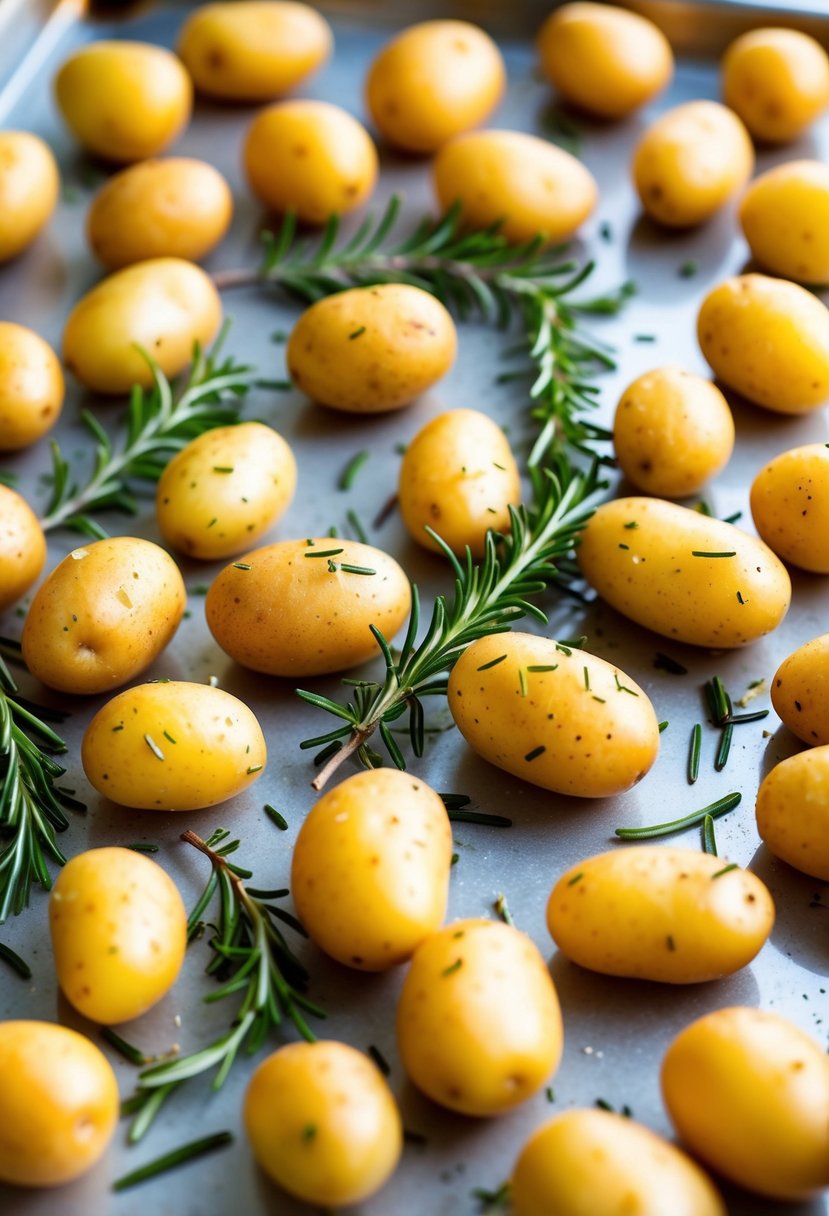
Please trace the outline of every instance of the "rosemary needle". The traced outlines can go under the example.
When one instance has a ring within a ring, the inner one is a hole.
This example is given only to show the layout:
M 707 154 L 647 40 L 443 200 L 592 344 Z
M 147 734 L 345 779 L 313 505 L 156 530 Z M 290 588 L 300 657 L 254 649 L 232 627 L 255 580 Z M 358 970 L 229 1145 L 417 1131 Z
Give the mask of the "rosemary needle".
M 729 721 L 723 726 L 720 741 L 714 764 L 715 770 L 718 772 L 722 771 L 726 765 L 730 751 L 733 734 L 733 722 Z
M 127 1060 L 137 1066 L 142 1067 L 150 1062 L 150 1058 L 138 1048 L 126 1041 L 108 1026 L 101 1029 L 101 1037 L 105 1040 Z
M 508 828 L 512 826 L 512 820 L 502 816 L 458 809 L 447 809 L 448 818 L 454 822 L 463 822 L 501 828 Z
M 733 792 L 707 806 L 680 819 L 648 827 L 616 828 L 615 835 L 622 839 L 650 839 L 670 835 L 701 824 L 708 815 L 713 819 L 729 812 L 739 804 L 742 796 L 739 792 Z
M 338 488 L 342 491 L 347 491 L 352 487 L 357 475 L 364 464 L 368 461 L 370 454 L 368 450 L 362 450 L 349 460 L 342 472 L 338 481 Z
M 688 781 L 690 785 L 694 783 L 698 780 L 701 747 L 702 729 L 701 724 L 697 723 L 692 729 L 690 741 L 688 765 Z
M 186 1144 L 123 1176 L 112 1184 L 112 1190 L 118 1192 L 129 1188 L 196 1158 L 231 1144 L 234 1138 L 230 1131 L 222 1131 Z
M 702 824 L 702 841 L 703 851 L 714 856 L 718 855 L 716 842 L 713 815 L 707 814 L 704 818 Z
M 29 979 L 32 975 L 31 969 L 24 959 L 8 946 L 0 942 L 0 959 L 2 959 L 24 979 Z

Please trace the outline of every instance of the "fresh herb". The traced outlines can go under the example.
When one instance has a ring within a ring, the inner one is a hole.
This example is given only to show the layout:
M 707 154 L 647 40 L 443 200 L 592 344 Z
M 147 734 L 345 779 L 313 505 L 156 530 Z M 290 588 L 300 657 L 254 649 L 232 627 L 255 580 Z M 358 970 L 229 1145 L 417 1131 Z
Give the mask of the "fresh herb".
M 509 926 L 514 926 L 515 923 L 508 905 L 507 898 L 503 893 L 499 893 L 494 902 L 494 908 L 499 917 Z
M 348 335 L 349 340 L 354 340 L 363 335 L 366 331 L 366 326 L 362 325 Z
M 731 747 L 733 735 L 733 722 L 729 721 L 724 726 L 721 733 L 720 741 L 715 758 L 714 765 L 716 771 L 719 772 L 723 770 L 727 762 Z
M 150 1058 L 140 1049 L 131 1044 L 121 1037 L 111 1027 L 107 1026 L 100 1029 L 101 1037 L 120 1053 L 126 1059 L 135 1066 L 142 1067 L 150 1062 Z
M 688 669 L 670 656 L 661 652 L 657 652 L 653 663 L 654 668 L 663 670 L 671 674 L 678 675 L 687 675 Z
M 717 879 L 726 874 L 734 870 L 739 868 L 737 863 L 730 863 L 725 866 L 711 875 L 712 880 Z
M 228 1131 L 222 1131 L 186 1144 L 123 1176 L 112 1184 L 113 1191 L 119 1192 L 136 1185 L 189 1161 L 233 1143 L 233 1135 Z
M 239 562 L 232 563 L 233 568 L 237 569 L 241 571 L 249 571 L 252 569 L 252 565 L 248 563 Z
M 457 958 L 454 962 L 442 970 L 440 975 L 443 977 L 448 977 L 458 971 L 462 966 L 463 961 L 462 958 Z
M 374 1062 L 381 1073 L 385 1076 L 389 1076 L 391 1072 L 390 1065 L 380 1050 L 374 1045 L 368 1045 L 367 1053 Z
M 471 1191 L 471 1197 L 479 1203 L 482 1216 L 495 1216 L 495 1212 L 506 1212 L 510 1203 L 510 1183 L 506 1181 L 493 1191 L 482 1188 L 476 1188 Z
M 163 752 L 151 736 L 147 732 L 144 736 L 144 741 L 159 761 L 165 761 L 165 756 Z
M 698 264 L 692 260 L 688 260 L 680 265 L 678 272 L 680 278 L 690 278 L 695 276 L 698 272 Z
M 451 822 L 462 822 L 500 828 L 508 828 L 512 826 L 512 820 L 502 816 L 458 809 L 447 808 L 447 815 Z
M 143 842 L 133 842 L 126 845 L 127 848 L 137 852 L 149 854 L 154 854 L 158 852 L 160 847 L 158 844 Z
M 623 839 L 650 839 L 670 835 L 701 824 L 707 815 L 716 818 L 729 812 L 739 804 L 742 796 L 738 791 L 725 796 L 711 804 L 680 819 L 648 827 L 616 828 L 615 835 Z
M 702 732 L 702 725 L 698 723 L 692 728 L 690 740 L 688 764 L 688 780 L 689 784 L 693 784 L 698 780 L 701 748 Z
M 23 979 L 30 979 L 32 975 L 31 969 L 26 961 L 10 947 L 3 943 L 0 943 L 0 958 L 4 961 Z
M 531 762 L 541 756 L 546 750 L 545 745 L 538 745 L 523 757 L 526 762 Z
M 584 876 L 583 872 L 579 872 L 569 879 L 567 885 L 572 887 L 582 880 Z
M 703 851 L 714 856 L 718 855 L 715 835 L 714 820 L 712 815 L 708 814 L 704 818 L 702 824 L 702 843 Z
M 479 666 L 476 670 L 480 672 L 488 670 L 503 662 L 507 657 L 506 653 L 499 656 Z
M 306 558 L 331 558 L 343 553 L 345 549 L 339 548 L 324 550 L 316 550 L 312 552 L 306 552 L 302 555 Z
M 358 473 L 365 463 L 369 460 L 370 454 L 369 450 L 362 450 L 350 459 L 340 475 L 338 482 L 338 488 L 342 491 L 347 491 L 352 487 Z
M 663 720 L 658 723 L 658 730 L 660 734 L 665 732 L 669 725 L 669 720 Z M 593 700 L 599 699 L 594 697 Z
M 270 804 L 265 804 L 264 809 L 266 813 L 273 823 L 282 831 L 288 830 L 289 825 L 285 817 L 275 808 Z
M 370 544 L 366 530 L 356 512 L 349 508 L 346 514 L 347 520 L 359 543 Z
M 695 557 L 706 558 L 730 558 L 736 556 L 736 551 L 708 552 L 710 551 L 692 551 L 691 555 Z

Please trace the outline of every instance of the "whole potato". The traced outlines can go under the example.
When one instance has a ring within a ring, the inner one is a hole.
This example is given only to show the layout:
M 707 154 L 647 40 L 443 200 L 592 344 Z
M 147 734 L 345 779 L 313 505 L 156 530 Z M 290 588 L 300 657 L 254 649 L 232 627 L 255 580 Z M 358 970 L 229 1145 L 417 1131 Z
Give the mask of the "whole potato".
M 823 881 L 829 881 L 829 745 L 822 745 L 787 758 L 777 765 L 767 774 L 759 788 L 756 804 L 756 820 L 759 834 L 771 852 L 802 872 Z
M 150 356 L 168 378 L 178 375 L 191 362 L 195 342 L 204 347 L 214 339 L 221 323 L 222 305 L 217 291 L 204 271 L 186 260 L 171 258 L 156 258 L 129 266 L 104 279 L 75 305 L 67 320 L 63 337 L 64 364 L 84 386 L 102 394 L 126 393 L 136 384 L 148 389 L 153 383 L 152 371 L 143 352 Z
M 614 609 L 645 627 L 667 637 L 704 647 L 733 648 L 751 643 L 776 628 L 788 611 L 792 587 L 785 567 L 763 542 L 727 523 L 662 499 L 627 497 L 605 503 L 596 510 L 582 534 L 577 556 L 584 577 Z
M 809 745 L 829 744 L 829 632 L 804 643 L 783 661 L 775 673 L 771 686 L 771 701 L 776 713 L 792 733 Z
M 170 811 L 198 810 L 232 798 L 257 780 L 266 762 L 266 747 L 261 728 L 253 712 L 240 700 L 217 687 L 182 681 L 160 681 L 129 688 L 106 703 L 87 726 L 82 745 L 82 761 L 87 778 L 99 793 L 122 805 L 142 809 Z
M 829 104 L 829 57 L 817 41 L 805 33 L 785 28 L 759 28 L 745 33 L 730 43 L 722 62 L 722 86 L 725 103 L 738 113 L 753 136 L 768 143 L 784 143 L 794 140 L 816 120 Z
M 143 42 L 99 40 L 81 47 L 64 62 L 55 79 L 55 94 L 62 116 L 76 137 L 88 151 L 117 163 L 128 163 L 156 155 L 169 145 L 183 130 L 189 121 L 192 103 L 192 84 L 186 71 L 176 56 L 163 47 Z
M 427 291 L 405 284 L 387 284 L 343 291 L 317 301 L 301 315 L 290 336 L 286 352 L 287 369 L 296 386 L 320 403 L 348 413 L 373 413 L 401 408 L 429 389 L 452 367 L 458 346 L 455 325 L 444 305 Z
M 64 380 L 60 364 L 52 348 L 35 331 L 11 322 L 0 321 L 0 450 L 15 451 L 31 445 L 51 429 L 60 415 L 64 398 Z
M 541 235 L 547 244 L 555 244 L 569 239 L 592 212 L 597 200 L 597 185 L 591 173 L 574 156 L 545 140 L 522 132 L 503 130 L 487 130 L 458 136 L 441 148 L 434 163 L 433 182 L 439 204 L 445 211 L 457 202 L 464 225 L 478 230 L 501 222 L 501 232 L 510 243 L 522 243 Z
M 636 146 L 632 164 L 634 185 L 646 213 L 659 224 L 673 228 L 693 227 L 708 220 L 741 190 L 750 177 L 754 166 L 754 153 L 750 137 L 739 118 L 730 110 L 714 101 L 697 100 L 684 103 L 662 115 L 649 127 Z
M 21 598 L 37 580 L 45 564 L 47 551 L 44 533 L 36 516 L 24 499 L 10 487 L 0 484 L 0 609 L 6 608 Z
M 501 98 L 506 84 L 506 71 L 499 48 L 484 30 L 467 22 L 446 19 L 421 22 L 398 33 L 383 47 L 370 66 L 366 81 L 366 102 L 373 121 L 387 142 L 408 152 L 432 153 L 454 136 L 469 130 L 484 121 Z
M 290 92 L 327 59 L 333 46 L 332 30 L 324 17 L 309 5 L 288 0 L 237 0 L 233 3 L 206 3 L 194 10 L 182 25 L 177 49 L 199 92 L 218 99 L 243 102 L 264 102 Z
M 760 536 L 784 560 L 803 569 L 820 574 L 829 574 L 829 447 L 824 443 L 816 443 L 789 450 L 775 457 L 756 476 L 751 486 L 750 501 L 752 516 Z
M 724 1177 L 754 1192 L 780 1200 L 805 1200 L 829 1185 L 829 1062 L 824 1049 L 792 1023 L 775 1014 L 751 1008 L 723 1008 L 697 1019 L 674 1039 L 663 1060 L 661 1078 L 664 1101 L 677 1132 L 695 1154 Z
M 58 169 L 53 153 L 44 141 L 30 132 L 0 131 L 0 263 L 14 257 L 28 247 L 48 222 L 57 204 L 60 182 Z
M 170 641 L 179 624 L 186 605 L 186 593 L 181 573 L 169 555 L 154 543 L 138 538 L 119 536 L 87 544 L 72 551 L 50 574 L 36 593 L 23 626 L 22 653 L 29 670 L 46 685 L 63 692 L 82 695 L 107 692 L 127 682 L 150 665 Z
M 748 188 L 740 204 L 739 220 L 753 257 L 763 268 L 786 279 L 812 284 L 829 283 L 829 166 L 816 160 L 797 160 L 775 167 L 757 177 Z

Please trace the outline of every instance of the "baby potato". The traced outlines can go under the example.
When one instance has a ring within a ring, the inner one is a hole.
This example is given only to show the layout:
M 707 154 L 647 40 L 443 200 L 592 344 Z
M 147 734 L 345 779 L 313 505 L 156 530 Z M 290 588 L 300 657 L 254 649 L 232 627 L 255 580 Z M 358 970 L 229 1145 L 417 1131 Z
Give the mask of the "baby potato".
M 717 377 L 755 404 L 781 414 L 799 414 L 813 411 L 829 398 L 829 310 L 815 295 L 795 284 L 753 273 L 727 279 L 705 297 L 698 313 L 697 332 L 701 351 Z
M 615 7 L 578 0 L 556 9 L 542 25 L 537 41 L 543 74 L 566 101 L 600 118 L 619 119 L 635 111 L 663 90 L 672 79 L 674 64 L 670 44 L 656 25 L 643 16 Z
M 63 356 L 65 365 L 84 386 L 102 394 L 127 393 L 135 383 L 146 389 L 153 385 L 152 370 L 143 351 L 152 358 L 168 378 L 178 375 L 191 362 L 195 342 L 205 348 L 217 334 L 222 318 L 222 304 L 213 283 L 203 270 L 182 258 L 155 258 L 129 266 L 104 279 L 75 305 L 67 320 L 63 337 Z
M 372 63 L 366 81 L 366 102 L 373 121 L 387 142 L 408 152 L 433 153 L 452 137 L 474 128 L 484 121 L 500 100 L 506 86 L 506 71 L 500 51 L 494 41 L 478 26 L 459 20 L 431 20 L 410 26 L 386 43 Z
M 333 215 L 345 214 L 361 206 L 373 193 L 378 173 L 378 158 L 373 142 L 364 127 L 351 115 L 336 105 L 317 100 L 298 100 L 278 103 L 259 111 L 248 130 L 244 146 L 244 167 L 251 190 L 267 208 L 277 212 L 293 211 L 300 222 L 321 226 Z
M 478 639 L 464 651 L 451 672 L 449 683 L 449 706 L 456 724 L 474 751 L 489 762 L 541 788 L 578 797 L 600 798 L 622 793 L 642 779 L 654 763 L 659 749 L 658 722 L 649 698 L 624 672 L 598 657 L 531 634 L 512 632 Z
M 9 487 L 0 484 L 0 611 L 21 598 L 37 580 L 45 563 L 47 551 L 45 537 L 37 517 L 23 498 Z
M 187 601 L 182 575 L 171 557 L 156 544 L 139 538 L 119 536 L 87 544 L 70 552 L 38 589 L 24 623 L 21 640 L 24 660 L 34 676 L 55 690 L 80 695 L 107 692 L 125 683 L 149 666 L 167 645 L 179 625 Z
M 707 1014 L 686 1027 L 670 1045 L 663 1061 L 661 1078 L 664 1101 L 677 1132 L 696 1156 L 723 1176 L 749 1190 L 778 1200 L 803 1201 L 829 1185 L 829 1064 L 824 1049 L 792 1023 L 775 1014 L 751 1008 L 730 1007 Z
M 829 745 L 822 745 L 787 758 L 777 765 L 767 774 L 759 788 L 756 804 L 756 818 L 759 834 L 772 853 L 802 872 L 823 881 L 829 881 Z
M 291 888 L 300 920 L 318 946 L 343 964 L 367 971 L 382 971 L 406 961 L 425 938 L 441 926 L 446 911 L 452 851 L 451 828 L 442 799 L 424 782 L 396 769 L 380 769 L 354 774 L 321 798 L 304 821 L 297 838 L 292 859 Z
M 820 574 L 829 574 L 829 449 L 825 443 L 816 443 L 789 450 L 773 458 L 755 478 L 751 486 L 750 501 L 752 516 L 760 536 L 784 560 L 803 569 Z
M 443 304 L 428 292 L 407 284 L 388 284 L 342 291 L 317 301 L 301 315 L 289 338 L 286 354 L 287 369 L 296 386 L 321 404 L 349 413 L 373 413 L 401 408 L 426 391 L 450 369 L 456 356 L 457 338 L 454 322 Z
M 119 1097 L 116 1077 L 104 1054 L 85 1036 L 64 1026 L 38 1021 L 11 1020 L 0 1022 L 0 1075 L 4 1076 L 0 1092 L 0 1181 L 20 1187 L 53 1187 L 68 1183 L 89 1170 L 103 1155 L 115 1132 L 119 1116 Z
M 541 954 L 528 936 L 508 924 L 484 919 L 468 919 L 453 922 L 425 940 L 415 952 L 400 993 L 396 1017 L 397 1047 L 411 1081 L 438 1104 L 466 1115 L 484 1117 L 502 1113 L 525 1101 L 547 1081 L 559 1064 L 564 1038 L 557 994 Z
M 829 58 L 819 43 L 807 34 L 786 28 L 759 28 L 743 34 L 729 45 L 722 62 L 722 86 L 725 103 L 738 113 L 753 136 L 768 143 L 785 143 L 794 140 L 818 118 L 829 104 Z
M 584 577 L 612 607 L 627 617 L 663 636 L 700 646 L 727 649 L 747 645 L 775 629 L 788 611 L 792 587 L 785 567 L 763 542 L 727 523 L 662 499 L 628 497 L 601 504 L 581 535 L 577 556 Z
M 219 645 L 233 660 L 255 671 L 292 678 L 342 671 L 377 657 L 379 648 L 369 626 L 374 625 L 390 641 L 409 615 L 412 590 L 404 572 L 392 558 L 374 547 L 351 541 L 326 537 L 282 542 L 251 551 L 242 560 L 226 567 L 212 583 L 205 601 L 206 622 Z
M 637 144 L 632 163 L 634 185 L 646 213 L 659 224 L 672 228 L 687 228 L 706 222 L 741 190 L 750 177 L 754 166 L 754 152 L 749 134 L 736 114 L 713 100 L 695 100 L 678 106 L 659 117 L 648 129 Z
M 441 548 L 425 529 L 428 524 L 456 553 L 463 554 L 467 546 L 476 558 L 483 555 L 488 530 L 507 532 L 510 526 L 510 507 L 520 504 L 521 494 L 520 474 L 508 442 L 501 427 L 484 414 L 471 409 L 455 409 L 434 417 L 408 444 L 399 472 L 398 501 L 403 521 L 412 538 L 427 549 L 441 552 Z
M 207 3 L 194 10 L 184 23 L 180 32 L 177 50 L 198 91 L 210 97 L 237 102 L 264 102 L 288 93 L 319 67 L 329 57 L 333 44 L 332 30 L 325 18 L 309 5 L 288 0 L 237 0 L 233 3 Z
M 666 1216 L 666 1197 L 670 1195 L 670 1216 L 726 1216 L 726 1207 L 711 1181 L 692 1159 L 673 1145 L 634 1120 L 600 1109 L 573 1109 L 540 1126 L 525 1143 L 514 1166 L 510 1186 L 512 1216 L 621 1216 L 626 1211 L 637 1216 Z
M 433 184 L 440 205 L 445 211 L 458 202 L 464 224 L 477 230 L 500 222 L 502 235 L 512 244 L 528 241 L 541 234 L 546 244 L 555 244 L 569 239 L 593 211 L 598 197 L 598 189 L 592 174 L 573 156 L 546 140 L 521 132 L 502 130 L 487 130 L 458 136 L 440 148 L 433 169 Z
M 209 560 L 224 558 L 240 552 L 262 536 L 287 510 L 296 487 L 296 462 L 289 446 L 277 432 L 260 423 L 251 422 L 212 429 L 195 438 L 170 461 L 159 480 L 156 498 L 157 517 L 161 534 L 170 546 L 191 557 Z
M 11 259 L 28 247 L 50 219 L 57 203 L 60 183 L 58 168 L 53 153 L 44 141 L 32 133 L 15 131 L 0 131 L 0 263 Z
M 829 632 L 802 645 L 783 661 L 774 675 L 771 687 L 771 700 L 775 711 L 789 730 L 808 745 L 829 744 Z
M 252 711 L 240 700 L 217 687 L 182 681 L 149 682 L 124 691 L 106 703 L 87 726 L 82 745 L 82 761 L 87 778 L 98 792 L 121 805 L 140 809 L 183 811 L 203 809 L 233 797 L 257 780 L 266 763 L 266 747 L 261 728 Z
M 63 118 L 75 136 L 88 151 L 116 163 L 129 163 L 157 155 L 181 133 L 189 121 L 192 103 L 192 85 L 188 74 L 176 56 L 163 47 L 142 42 L 101 40 L 87 44 L 70 56 L 61 67 L 54 81 L 56 99 Z
M 677 367 L 663 367 L 644 374 L 627 387 L 618 404 L 613 425 L 614 448 L 621 469 L 636 488 L 655 496 L 679 498 L 693 494 L 726 465 L 733 451 L 735 432 L 731 411 L 721 392 L 711 382 Z
M 774 903 L 764 883 L 748 870 L 731 869 L 717 856 L 689 849 L 642 845 L 599 854 L 572 867 L 555 884 L 547 905 L 547 926 L 557 946 L 573 963 L 604 974 L 676 984 L 699 983 L 729 975 L 750 963 L 770 935 L 774 920 Z
M 154 860 L 129 848 L 108 847 L 89 850 L 71 858 L 59 874 L 49 900 L 49 925 L 58 981 L 67 999 L 85 1018 L 107 1025 L 133 1020 L 157 1003 L 172 988 L 183 963 L 187 941 L 187 914 L 177 886 Z
M 233 206 L 232 194 L 224 177 L 212 166 L 203 161 L 186 158 L 150 159 L 129 167 L 109 179 L 94 197 L 87 215 L 87 237 L 93 253 L 109 270 L 117 270 L 133 263 L 156 258 L 174 257 L 196 262 L 210 252 L 224 236 L 231 221 Z
M 52 348 L 35 331 L 11 322 L 0 321 L 0 450 L 13 451 L 22 449 L 34 443 L 52 428 L 60 415 L 64 398 L 64 380 L 60 364 Z
M 829 283 L 829 166 L 816 160 L 799 160 L 780 165 L 757 177 L 748 188 L 740 204 L 739 220 L 753 257 L 763 268 L 786 279 L 811 284 Z
M 246 1132 L 257 1162 L 267 1175 L 287 1192 L 316 1207 L 335 1208 L 361 1203 L 379 1190 L 394 1171 L 402 1151 L 403 1133 L 400 1115 L 391 1092 L 375 1064 L 359 1051 L 338 1041 L 319 1041 L 288 1044 L 269 1056 L 255 1071 L 246 1091 L 243 1110 Z

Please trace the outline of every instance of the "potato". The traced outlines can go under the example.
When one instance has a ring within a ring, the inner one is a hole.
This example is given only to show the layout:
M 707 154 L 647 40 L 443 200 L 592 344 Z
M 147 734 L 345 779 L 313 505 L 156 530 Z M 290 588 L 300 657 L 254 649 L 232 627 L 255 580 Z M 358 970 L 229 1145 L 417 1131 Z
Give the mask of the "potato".
M 588 522 L 576 554 L 584 577 L 612 607 L 627 617 L 663 636 L 700 646 L 727 649 L 747 645 L 775 629 L 788 611 L 792 587 L 785 567 L 765 544 L 734 526 L 679 505 L 653 498 L 627 497 L 602 504 Z
M 733 451 L 735 431 L 731 412 L 722 394 L 714 384 L 679 367 L 662 367 L 643 374 L 626 388 L 617 406 L 613 427 L 614 448 L 621 469 L 635 487 L 651 495 L 678 498 L 694 494 L 726 465 Z
M 177 887 L 161 866 L 151 859 L 129 848 L 109 847 L 89 850 L 71 858 L 59 874 L 49 900 L 49 925 L 58 981 L 67 1000 L 84 1016 L 103 1025 L 133 1020 L 157 1003 L 172 987 L 182 967 L 187 943 L 187 913 Z
M 829 447 L 824 443 L 815 443 L 786 451 L 775 457 L 756 476 L 751 486 L 750 501 L 752 516 L 760 536 L 785 561 L 811 572 L 829 574 Z
M 349 413 L 373 413 L 401 408 L 432 387 L 450 369 L 456 356 L 457 338 L 454 322 L 442 303 L 423 289 L 404 284 L 388 284 L 343 291 L 317 301 L 300 316 L 289 338 L 286 354 L 287 369 L 297 387 L 322 404 Z
M 484 414 L 471 409 L 455 409 L 439 415 L 426 424 L 408 444 L 400 469 L 398 484 L 398 502 L 403 521 L 412 538 L 427 549 L 441 552 L 441 548 L 425 529 L 428 524 L 455 553 L 463 554 L 467 546 L 476 558 L 483 555 L 488 530 L 508 532 L 510 527 L 510 505 L 517 506 L 521 498 L 520 473 L 502 428 Z
M 808 745 L 829 744 L 829 632 L 802 645 L 784 660 L 775 673 L 771 687 L 771 700 L 775 711 L 790 731 Z
M 187 601 L 181 572 L 167 553 L 154 543 L 138 538 L 120 536 L 89 543 L 72 551 L 51 573 L 35 594 L 25 621 L 21 640 L 24 660 L 34 676 L 55 690 L 80 695 L 107 692 L 125 683 L 149 666 L 167 645 L 178 627 Z
M 117 270 L 133 263 L 155 258 L 174 257 L 196 262 L 210 252 L 224 236 L 230 224 L 233 208 L 232 194 L 224 177 L 212 166 L 203 161 L 186 158 L 151 159 L 129 167 L 108 180 L 93 199 L 87 214 L 87 237 L 94 255 L 110 270 Z
M 146 356 L 150 355 L 167 378 L 176 376 L 191 362 L 195 342 L 204 347 L 214 339 L 223 318 L 220 298 L 210 279 L 199 267 L 179 258 L 156 258 L 127 267 L 103 280 L 76 304 L 67 319 L 63 339 L 63 363 L 85 387 L 104 394 L 126 393 L 136 384 L 148 389 L 154 382 Z
M 82 46 L 63 63 L 54 81 L 56 99 L 63 118 L 75 136 L 88 151 L 116 163 L 129 163 L 157 155 L 181 133 L 189 121 L 192 103 L 192 85 L 189 76 L 176 56 L 163 47 L 143 42 L 99 40 Z
M 394 1171 L 402 1151 L 403 1133 L 399 1112 L 389 1088 L 374 1063 L 358 1050 L 339 1042 L 319 1041 L 312 1043 L 292 1043 L 277 1050 L 257 1068 L 247 1088 L 244 1104 L 245 1128 L 258 1164 L 282 1189 L 316 1207 L 332 1208 L 361 1203 L 381 1188 Z
M 242 551 L 259 538 L 285 513 L 293 497 L 296 484 L 296 462 L 289 446 L 277 432 L 260 423 L 253 422 L 212 429 L 193 440 L 170 461 L 158 482 L 156 508 L 161 535 L 170 546 L 189 556 L 209 560 L 227 557 Z
M 663 1061 L 661 1078 L 664 1101 L 677 1132 L 697 1156 L 723 1176 L 752 1191 L 780 1200 L 804 1200 L 829 1185 L 829 1064 L 824 1049 L 792 1023 L 775 1014 L 751 1008 L 733 1007 L 718 1010 L 694 1021 L 671 1043 Z
M 578 0 L 557 8 L 542 25 L 537 41 L 543 74 L 566 101 L 600 118 L 618 119 L 630 114 L 662 91 L 672 79 L 674 65 L 671 46 L 659 28 L 646 18 L 619 8 Z
M 277 212 L 293 211 L 301 222 L 321 225 L 333 215 L 348 213 L 366 202 L 374 190 L 378 172 L 378 158 L 373 142 L 364 127 L 346 111 L 328 102 L 309 100 L 280 102 L 259 112 L 248 129 L 244 147 L 244 167 L 251 190 L 267 208 Z
M 440 149 L 433 166 L 433 183 L 439 204 L 445 211 L 458 202 L 463 223 L 469 228 L 480 229 L 500 222 L 502 235 L 511 243 L 521 243 L 542 234 L 546 244 L 555 244 L 569 239 L 593 211 L 598 197 L 597 185 L 591 173 L 573 156 L 546 140 L 522 132 L 495 130 L 476 132 L 456 137 Z
M 750 273 L 726 280 L 705 297 L 698 313 L 697 332 L 701 351 L 718 378 L 754 403 L 780 414 L 799 414 L 813 411 L 829 398 L 829 311 L 817 297 L 794 283 Z
M 365 87 L 367 105 L 374 123 L 387 142 L 408 152 L 433 153 L 452 137 L 477 126 L 485 120 L 501 98 L 506 85 L 506 71 L 500 51 L 493 40 L 482 29 L 465 21 L 449 20 L 432 20 L 409 26 L 386 43 L 370 66 Z
M 479 639 L 465 650 L 450 674 L 448 695 L 451 714 L 470 746 L 487 761 L 539 787 L 574 796 L 600 798 L 622 793 L 644 777 L 656 759 L 660 740 L 656 716 L 646 693 L 618 668 L 593 655 L 535 635 L 513 632 Z
M 159 681 L 132 687 L 108 701 L 87 726 L 82 745 L 82 761 L 87 778 L 99 793 L 122 805 L 141 809 L 184 811 L 201 809 L 232 798 L 257 780 L 266 762 L 266 744 L 257 719 L 245 704 L 227 692 L 209 685 L 178 681 Z
M 751 176 L 754 164 L 754 153 L 750 137 L 739 118 L 724 106 L 709 100 L 695 100 L 675 107 L 661 116 L 649 127 L 636 146 L 632 166 L 634 184 L 645 212 L 656 222 L 670 228 L 692 227 L 708 220 L 739 192 Z
M 45 537 L 36 516 L 24 499 L 15 491 L 0 483 L 0 610 L 17 601 L 37 580 L 45 563 L 47 551 Z
M 695 850 L 662 846 L 640 845 L 599 854 L 571 867 L 555 884 L 547 905 L 547 923 L 551 936 L 567 958 L 585 968 L 605 974 L 677 984 L 699 983 L 729 975 L 750 963 L 769 936 L 774 922 L 774 903 L 764 883 L 749 871 L 729 868 L 722 858 Z
M 726 1209 L 712 1182 L 684 1152 L 632 1119 L 599 1109 L 575 1109 L 566 1112 L 540 1126 L 523 1145 L 514 1167 L 510 1185 L 513 1216 L 621 1216 L 624 1212 L 637 1216 L 666 1216 L 666 1197 L 670 1196 L 670 1216 L 726 1216 Z
M 785 143 L 794 140 L 816 120 L 829 104 L 829 57 L 817 41 L 805 33 L 783 28 L 758 28 L 743 34 L 729 45 L 722 62 L 722 86 L 725 103 L 738 113 L 753 136 L 769 143 Z
M 353 775 L 319 799 L 303 823 L 297 838 L 292 859 L 291 888 L 297 911 L 306 930 L 319 947 L 343 964 L 367 971 L 382 971 L 407 960 L 422 940 L 441 926 L 446 911 L 452 851 L 451 827 L 442 800 L 428 785 L 411 775 L 394 769 L 378 769 Z
M 87 1037 L 67 1027 L 39 1021 L 11 1020 L 0 1022 L 0 1074 L 4 1079 L 0 1091 L 0 1181 L 19 1187 L 55 1187 L 71 1181 L 89 1170 L 102 1157 L 116 1130 L 119 1114 L 119 1097 L 116 1077 L 106 1057 Z
M 333 46 L 332 31 L 325 18 L 309 5 L 288 0 L 237 0 L 233 3 L 207 3 L 193 11 L 182 26 L 177 49 L 199 92 L 218 99 L 243 102 L 264 102 L 290 92 L 327 59 Z
M 0 263 L 7 261 L 26 249 L 49 221 L 57 203 L 60 183 L 58 168 L 53 153 L 44 141 L 32 133 L 15 131 L 0 131 Z
M 323 538 L 279 542 L 247 553 L 243 559 L 226 567 L 212 583 L 205 601 L 206 620 L 218 644 L 237 662 L 256 671 L 293 678 L 346 670 L 378 656 L 379 649 L 369 626 L 374 625 L 390 641 L 407 617 L 411 603 L 411 587 L 402 569 L 391 557 L 374 547 L 346 540 Z
M 753 257 L 763 268 L 786 279 L 812 284 L 829 283 L 829 166 L 815 160 L 799 160 L 780 165 L 757 177 L 747 190 L 740 204 L 739 220 Z
M 22 449 L 34 443 L 52 428 L 60 415 L 64 398 L 64 380 L 60 364 L 51 347 L 32 330 L 12 322 L 0 321 L 0 451 L 14 451 Z
M 759 788 L 756 804 L 756 818 L 759 834 L 772 853 L 802 872 L 823 881 L 829 881 L 829 745 L 822 745 L 789 757 L 778 764 L 767 774 Z
M 453 922 L 424 941 L 415 952 L 400 993 L 396 1021 L 398 1051 L 411 1081 L 437 1103 L 468 1116 L 489 1116 L 505 1112 L 530 1097 L 547 1081 L 558 1065 L 562 1049 L 562 1025 L 557 995 L 543 958 L 529 937 L 508 924 L 482 919 L 468 919 Z

